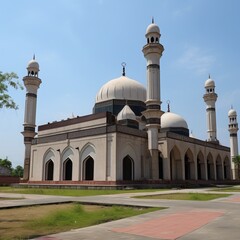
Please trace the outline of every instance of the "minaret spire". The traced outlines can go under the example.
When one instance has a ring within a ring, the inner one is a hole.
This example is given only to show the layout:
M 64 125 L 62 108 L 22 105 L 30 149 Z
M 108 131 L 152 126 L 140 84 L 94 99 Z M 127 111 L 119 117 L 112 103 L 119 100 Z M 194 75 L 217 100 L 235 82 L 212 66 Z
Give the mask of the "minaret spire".
M 216 115 L 216 111 L 215 104 L 217 100 L 218 95 L 215 92 L 215 82 L 210 78 L 210 74 L 209 77 L 209 78 L 205 83 L 205 89 L 206 91 L 203 97 L 206 104 L 206 108 L 207 124 L 207 131 L 208 137 L 207 141 L 219 144 L 219 142 L 217 139 L 217 132 Z
M 159 165 L 158 137 L 160 126 L 160 118 L 163 113 L 161 110 L 160 85 L 160 59 L 165 48 L 160 44 L 160 31 L 159 27 L 155 24 L 150 24 L 147 28 L 145 36 L 147 40 L 147 44 L 143 48 L 144 57 L 146 58 L 147 62 L 147 88 L 146 109 L 143 113 L 145 117 L 147 122 L 146 126 L 148 134 L 148 147 L 151 158 L 150 163 L 150 178 L 154 179 L 158 179 L 164 177 L 159 175 L 159 169 L 163 167 Z M 152 17 L 152 23 L 154 23 L 154 19 Z
M 228 113 L 229 123 L 228 128 L 230 135 L 230 149 L 231 159 L 232 177 L 234 179 L 239 179 L 238 173 L 236 167 L 236 166 L 232 160 L 234 159 L 234 157 L 238 156 L 238 138 L 237 133 L 239 129 L 238 126 L 237 118 L 237 114 L 235 110 L 234 110 L 231 105 L 231 108 L 229 112 Z M 225 176 L 225 178 L 230 178 L 227 176 Z
M 24 172 L 23 179 L 25 180 L 29 180 L 30 169 L 31 147 L 32 141 L 34 137 L 36 134 L 35 130 L 36 124 L 36 115 L 37 95 L 37 91 L 41 83 L 41 79 L 38 78 L 39 66 L 39 65 L 35 60 L 35 53 L 32 60 L 28 63 L 27 69 L 28 73 L 23 79 L 24 84 L 26 88 L 25 114 L 24 119 L 24 130 L 22 133 L 24 137 L 25 152 L 24 159 Z

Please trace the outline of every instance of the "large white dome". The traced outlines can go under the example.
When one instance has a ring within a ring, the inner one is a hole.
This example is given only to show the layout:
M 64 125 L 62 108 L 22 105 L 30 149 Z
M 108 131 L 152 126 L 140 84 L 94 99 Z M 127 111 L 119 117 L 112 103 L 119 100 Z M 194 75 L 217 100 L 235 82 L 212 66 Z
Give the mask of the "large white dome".
M 188 129 L 188 127 L 187 123 L 180 115 L 170 112 L 165 112 L 161 117 L 161 128 L 183 128 Z
M 132 100 L 145 102 L 146 100 L 146 90 L 144 86 L 138 82 L 125 76 L 121 76 L 121 77 L 111 80 L 102 86 L 96 96 L 96 103 L 97 103 L 113 99 L 117 99 Z

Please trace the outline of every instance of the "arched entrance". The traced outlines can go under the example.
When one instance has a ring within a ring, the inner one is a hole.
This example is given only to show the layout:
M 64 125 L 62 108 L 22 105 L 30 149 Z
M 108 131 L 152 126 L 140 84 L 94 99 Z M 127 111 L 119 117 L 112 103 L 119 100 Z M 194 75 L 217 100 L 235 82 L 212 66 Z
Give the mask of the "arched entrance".
M 53 181 L 51 180 L 53 180 L 54 164 L 52 160 L 50 159 L 45 165 L 45 180 Z
M 180 152 L 176 146 L 174 146 L 172 150 L 170 152 L 170 168 L 171 180 L 181 180 L 183 179 L 182 168 L 182 163 L 181 159 Z
M 159 153 L 159 179 L 163 179 L 163 159 L 161 153 Z
M 198 180 L 202 180 L 206 179 L 205 166 L 204 157 L 202 152 L 200 151 L 197 156 L 197 178 Z
M 195 171 L 194 166 L 193 155 L 189 148 L 186 153 L 184 158 L 185 174 L 185 180 L 194 179 Z
M 223 168 L 222 161 L 219 155 L 218 156 L 216 160 L 216 179 L 218 180 L 222 180 L 223 178 Z
M 66 159 L 63 165 L 63 180 L 72 180 L 72 163 L 71 159 L 67 158 L 69 159 Z
M 214 164 L 212 155 L 209 153 L 207 159 L 207 172 L 208 180 L 213 180 L 215 179 L 214 168 Z
M 224 160 L 223 164 L 224 168 L 224 179 L 231 179 L 231 171 L 230 162 L 229 158 L 226 157 Z
M 134 180 L 134 163 L 131 157 L 130 156 L 126 156 L 123 160 L 123 180 Z
M 85 172 L 84 171 L 85 180 L 94 180 L 94 161 L 92 157 L 88 157 L 84 162 L 84 168 L 83 168 Z

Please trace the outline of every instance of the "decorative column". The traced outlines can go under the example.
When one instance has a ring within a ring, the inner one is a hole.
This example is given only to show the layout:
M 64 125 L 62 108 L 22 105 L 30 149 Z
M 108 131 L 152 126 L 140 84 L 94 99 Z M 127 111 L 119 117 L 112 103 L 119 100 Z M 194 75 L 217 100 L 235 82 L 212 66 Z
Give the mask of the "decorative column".
M 207 128 L 208 128 L 207 132 L 208 136 L 207 141 L 214 143 L 219 144 L 219 141 L 217 140 L 216 113 L 215 104 L 217 100 L 217 95 L 215 92 L 215 82 L 209 77 L 209 78 L 205 83 L 205 87 L 206 91 L 203 97 L 206 104 L 206 108 L 207 124 Z
M 234 157 L 238 156 L 238 138 L 237 133 L 239 129 L 238 126 L 237 118 L 237 114 L 235 110 L 234 109 L 230 109 L 230 110 L 228 113 L 229 123 L 228 128 L 230 135 L 230 147 L 231 163 L 232 175 L 233 179 L 237 179 L 239 178 L 238 173 L 236 167 L 236 166 L 233 161 L 232 161 Z
M 24 171 L 23 180 L 28 180 L 29 178 L 30 165 L 31 149 L 31 144 L 33 139 L 36 134 L 35 129 L 36 115 L 37 95 L 37 91 L 41 83 L 41 79 L 38 78 L 39 66 L 39 65 L 35 59 L 35 55 L 32 60 L 28 63 L 27 69 L 28 73 L 23 79 L 24 84 L 26 88 L 25 112 L 24 121 L 24 130 L 22 133 L 24 137 L 25 150 L 24 165 Z
M 160 118 L 162 114 L 161 110 L 160 89 L 160 58 L 165 48 L 159 42 L 161 36 L 159 27 L 153 22 L 147 27 L 146 34 L 147 43 L 142 50 L 147 61 L 147 88 L 146 111 L 143 112 L 143 114 L 146 118 L 147 123 L 146 126 L 148 134 L 148 148 L 150 152 L 151 157 L 150 168 L 150 179 L 159 179 L 159 162 L 158 139 L 158 135 L 160 127 Z

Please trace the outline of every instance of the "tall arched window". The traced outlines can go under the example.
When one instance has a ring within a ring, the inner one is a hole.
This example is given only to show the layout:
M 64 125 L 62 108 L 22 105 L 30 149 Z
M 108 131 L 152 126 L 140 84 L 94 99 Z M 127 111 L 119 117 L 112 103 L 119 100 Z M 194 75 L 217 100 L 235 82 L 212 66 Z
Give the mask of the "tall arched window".
M 84 171 L 85 180 L 94 180 L 94 161 L 92 157 L 88 157 L 84 162 L 84 170 L 85 172 Z
M 71 159 L 68 158 L 64 163 L 63 165 L 64 177 L 63 179 L 66 180 L 72 180 L 72 163 Z
M 54 165 L 53 161 L 50 159 L 45 165 L 45 180 L 53 180 Z
M 123 160 L 123 180 L 134 180 L 134 163 L 131 157 L 130 156 L 126 156 Z

